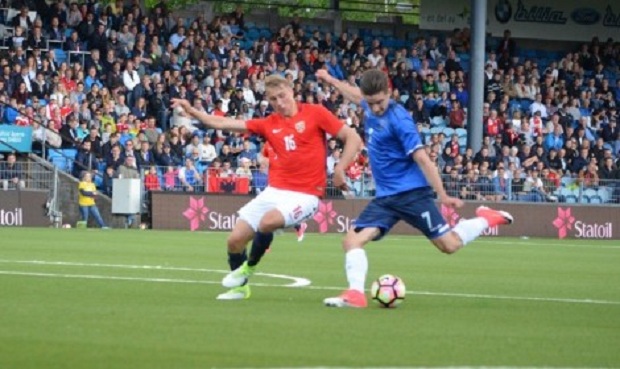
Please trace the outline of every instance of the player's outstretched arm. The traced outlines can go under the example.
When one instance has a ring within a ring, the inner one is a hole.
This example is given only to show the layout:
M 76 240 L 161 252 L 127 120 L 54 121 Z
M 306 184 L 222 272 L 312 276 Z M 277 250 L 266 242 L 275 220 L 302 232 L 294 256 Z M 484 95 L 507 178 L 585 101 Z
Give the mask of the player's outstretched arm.
M 246 132 L 247 130 L 245 121 L 238 120 L 230 118 L 211 115 L 196 109 L 186 100 L 182 99 L 172 99 L 171 101 L 173 109 L 179 107 L 183 108 L 189 115 L 199 120 L 204 124 L 211 128 L 230 131 L 241 132 Z
M 439 201 L 443 204 L 450 207 L 462 207 L 464 203 L 461 199 L 450 197 L 445 190 L 440 176 L 436 166 L 430 159 L 424 148 L 416 149 L 412 155 L 412 156 L 424 174 L 427 180 L 433 189 L 437 194 Z
M 343 81 L 341 81 L 333 77 L 324 69 L 319 69 L 316 73 L 316 77 L 321 80 L 333 86 L 347 99 L 355 104 L 360 104 L 363 97 L 361 91 L 357 86 L 353 86 Z
M 334 170 L 333 182 L 334 186 L 344 191 L 348 191 L 345 174 L 346 170 L 353 161 L 357 153 L 361 148 L 362 144 L 362 140 L 355 130 L 348 126 L 345 125 L 338 131 L 337 138 L 344 142 L 343 150 L 339 161 Z

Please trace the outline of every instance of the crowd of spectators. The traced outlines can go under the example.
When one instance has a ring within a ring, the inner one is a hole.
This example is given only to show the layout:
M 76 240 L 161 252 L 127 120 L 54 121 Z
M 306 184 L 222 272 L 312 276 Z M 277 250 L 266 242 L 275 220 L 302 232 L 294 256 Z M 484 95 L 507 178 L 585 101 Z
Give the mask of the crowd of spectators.
M 366 40 L 358 34 L 308 31 L 298 18 L 267 35 L 250 40 L 242 8 L 207 20 L 200 16 L 193 19 L 173 18 L 163 2 L 146 14 L 135 0 L 129 7 L 121 0 L 103 9 L 91 0 L 81 4 L 58 0 L 31 20 L 26 1 L 14 1 L 21 11 L 4 24 L 15 31 L 3 41 L 8 50 L 0 59 L 0 115 L 4 124 L 32 125 L 35 148 L 52 147 L 77 150 L 72 172 L 77 178 L 83 169 L 91 169 L 102 192 L 110 194 L 112 177 L 140 177 L 143 173 L 148 190 L 220 191 L 246 193 L 265 188 L 269 164 L 261 160 L 261 138 L 208 129 L 179 109 L 170 110 L 171 98 L 187 98 L 194 106 L 211 114 L 247 119 L 267 116 L 271 111 L 264 97 L 264 76 L 277 72 L 292 82 L 297 101 L 322 104 L 363 135 L 363 112 L 327 86 L 317 82 L 314 73 L 323 67 L 336 77 L 356 84 L 364 70 L 375 67 L 389 75 L 394 100 L 410 111 L 450 192 L 465 199 L 555 201 L 554 192 L 564 177 L 581 186 L 598 186 L 602 181 L 620 179 L 618 156 L 620 145 L 617 105 L 620 99 L 620 43 L 595 39 L 563 54 L 557 61 L 520 58 L 517 44 L 508 31 L 486 55 L 484 121 L 468 123 L 483 125 L 484 145 L 478 153 L 466 148 L 457 130 L 467 127 L 469 77 L 459 56 L 469 51 L 468 30 L 416 38 L 402 48 L 385 46 L 380 39 Z M 373 195 L 372 177 L 364 150 L 346 173 L 357 195 Z M 328 138 L 328 173 L 339 159 L 340 143 Z M 48 41 L 61 46 L 47 49 Z

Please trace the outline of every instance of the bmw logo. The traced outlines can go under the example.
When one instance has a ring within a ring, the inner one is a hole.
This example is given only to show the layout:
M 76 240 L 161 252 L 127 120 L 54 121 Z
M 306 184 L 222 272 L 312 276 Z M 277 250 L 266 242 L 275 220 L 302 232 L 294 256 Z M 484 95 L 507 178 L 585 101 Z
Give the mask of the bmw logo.
M 508 23 L 512 16 L 512 7 L 508 0 L 498 0 L 494 10 L 495 16 L 498 22 L 502 24 Z

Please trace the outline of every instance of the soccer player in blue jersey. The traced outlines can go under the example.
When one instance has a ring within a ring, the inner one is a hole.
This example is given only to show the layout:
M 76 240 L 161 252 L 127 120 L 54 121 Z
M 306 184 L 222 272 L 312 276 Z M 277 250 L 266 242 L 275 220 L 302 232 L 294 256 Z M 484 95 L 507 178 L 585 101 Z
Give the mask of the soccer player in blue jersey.
M 430 159 L 421 140 L 414 121 L 404 107 L 390 99 L 387 75 L 378 70 L 372 68 L 363 74 L 359 88 L 331 77 L 326 70 L 319 70 L 316 75 L 319 79 L 335 87 L 346 99 L 363 107 L 365 137 L 372 172 L 376 185 L 376 196 L 359 215 L 354 227 L 345 236 L 342 244 L 346 254 L 345 267 L 349 288 L 339 296 L 325 299 L 324 305 L 338 307 L 367 307 L 367 302 L 364 290 L 368 264 L 367 256 L 363 248 L 368 242 L 381 238 L 401 219 L 421 231 L 440 251 L 450 255 L 476 238 L 487 228 L 512 223 L 513 219 L 507 212 L 495 210 L 482 206 L 477 209 L 475 218 L 462 221 L 452 228 L 447 224 L 435 203 L 435 193 L 440 203 L 449 207 L 462 207 L 463 201 L 448 195 L 443 186 L 437 167 Z

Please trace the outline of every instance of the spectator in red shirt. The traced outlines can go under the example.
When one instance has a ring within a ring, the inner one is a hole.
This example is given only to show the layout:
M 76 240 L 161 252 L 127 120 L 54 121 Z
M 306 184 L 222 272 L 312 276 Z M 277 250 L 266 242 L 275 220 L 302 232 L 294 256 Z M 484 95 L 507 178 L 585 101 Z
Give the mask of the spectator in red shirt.
M 493 109 L 492 109 L 488 118 L 486 122 L 486 135 L 494 137 L 495 136 L 499 134 L 500 134 L 501 128 L 501 122 L 499 117 L 498 116 L 497 110 Z
M 159 181 L 159 177 L 155 166 L 151 166 L 148 173 L 145 175 L 144 182 L 145 189 L 148 191 L 160 191 L 161 189 L 161 185 Z
M 455 128 L 465 128 L 465 113 L 459 101 L 454 99 L 452 102 L 452 110 L 449 115 L 450 127 Z

